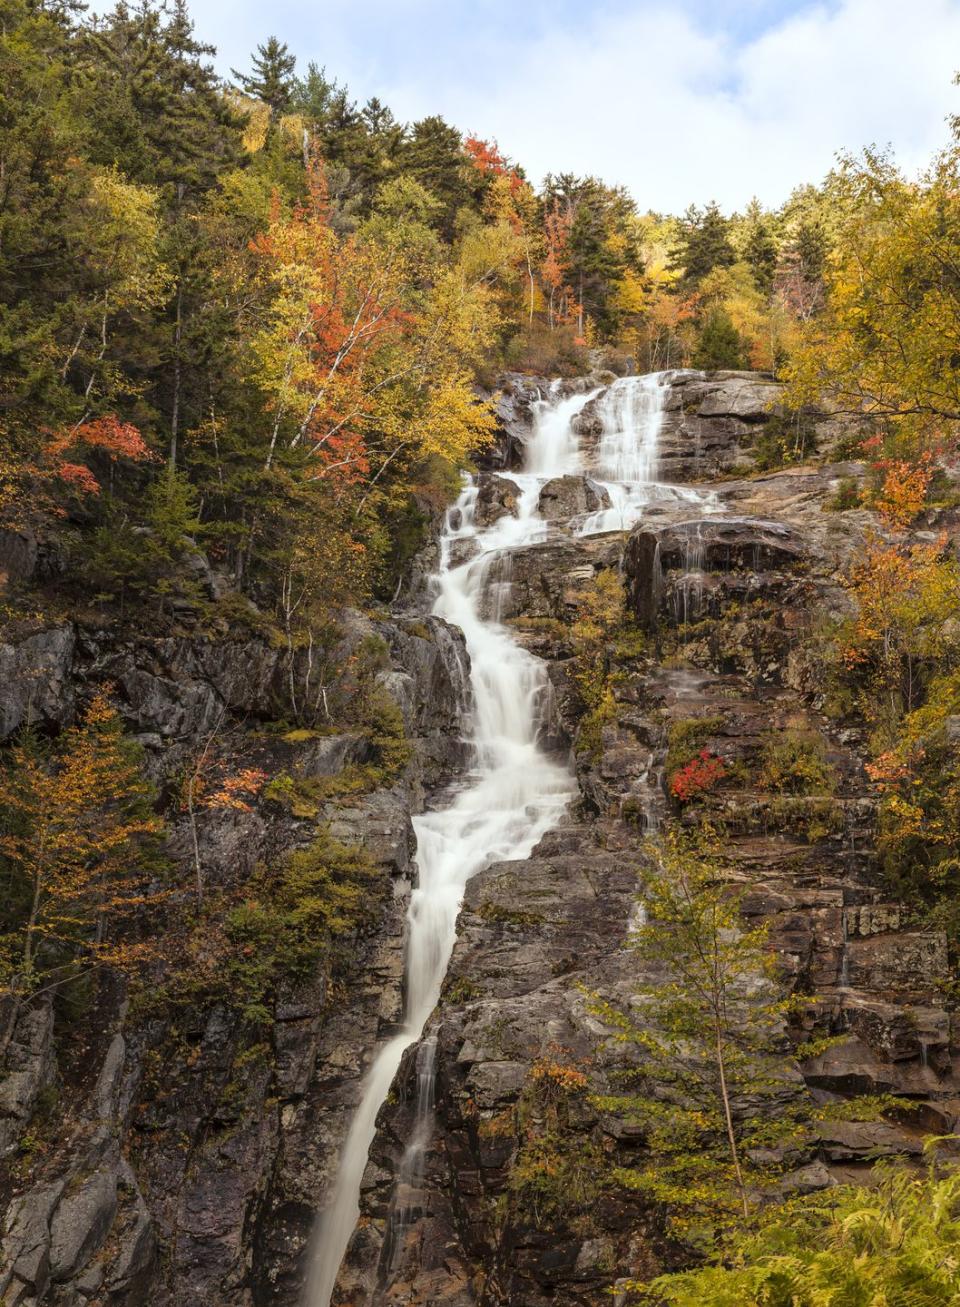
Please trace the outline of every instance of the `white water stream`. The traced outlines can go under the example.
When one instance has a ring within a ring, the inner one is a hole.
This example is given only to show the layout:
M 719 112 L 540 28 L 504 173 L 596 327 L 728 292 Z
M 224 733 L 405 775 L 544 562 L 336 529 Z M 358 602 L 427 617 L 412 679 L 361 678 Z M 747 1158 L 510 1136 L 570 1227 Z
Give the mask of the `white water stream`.
M 671 373 L 656 373 L 638 377 L 620 378 L 608 387 L 598 401 L 596 411 L 603 427 L 596 453 L 595 483 L 605 489 L 611 506 L 591 514 L 579 525 L 578 534 L 585 535 L 632 528 L 641 518 L 645 508 L 654 503 L 704 504 L 704 492 L 656 481 L 658 444 L 663 423 Z
M 656 449 L 668 387 L 665 374 L 618 380 L 605 391 L 562 397 L 556 385 L 536 407 L 534 430 L 527 446 L 524 472 L 507 475 L 519 488 L 518 510 L 483 528 L 476 523 L 477 487 L 470 481 L 448 515 L 441 539 L 434 613 L 463 630 L 470 660 L 473 701 L 469 734 L 475 765 L 448 807 L 415 816 L 418 876 L 408 915 L 405 1018 L 402 1030 L 379 1049 L 365 1081 L 361 1101 L 345 1141 L 332 1200 L 322 1220 L 313 1254 L 305 1307 L 328 1307 L 343 1256 L 358 1218 L 360 1187 L 380 1107 L 387 1095 L 405 1049 L 419 1038 L 438 998 L 455 939 L 455 924 L 467 880 L 489 863 L 526 858 L 543 835 L 559 822 L 576 789 L 571 771 L 546 755 L 538 742 L 550 697 L 546 667 L 516 643 L 509 629 L 486 614 L 484 599 L 509 572 L 510 551 L 541 544 L 550 530 L 537 511 L 541 489 L 549 478 L 587 472 L 586 461 L 571 423 L 587 403 L 599 396 L 597 408 L 604 427 L 591 476 L 601 476 L 612 507 L 586 517 L 576 528 L 579 535 L 630 527 L 653 499 L 703 502 L 698 492 L 655 484 Z M 402 1164 L 399 1189 L 416 1190 L 432 1117 L 433 1045 L 418 1068 L 417 1121 Z M 399 1241 L 407 1217 L 400 1197 L 399 1229 L 392 1236 Z

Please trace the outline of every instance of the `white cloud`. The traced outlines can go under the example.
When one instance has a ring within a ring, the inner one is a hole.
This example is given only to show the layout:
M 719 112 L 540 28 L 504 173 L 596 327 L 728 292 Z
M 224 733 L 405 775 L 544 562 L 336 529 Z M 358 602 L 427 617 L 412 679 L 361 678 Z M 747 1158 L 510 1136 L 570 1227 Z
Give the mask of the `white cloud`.
M 641 205 L 675 212 L 691 201 L 715 198 L 728 208 L 741 206 L 755 193 L 767 203 L 779 203 L 797 183 L 821 178 L 839 150 L 891 142 L 905 165 L 913 169 L 946 138 L 945 115 L 960 98 L 950 82 L 960 54 L 960 4 L 948 0 L 848 0 L 831 10 L 819 6 L 788 18 L 737 48 L 717 30 L 709 34 L 676 9 L 612 16 L 591 31 L 554 33 L 518 51 L 504 45 L 498 65 L 485 64 L 453 86 L 448 79 L 398 77 L 386 96 L 404 114 L 439 110 L 456 122 L 494 136 L 537 177 L 548 171 L 592 172 L 629 187 Z
M 891 142 L 904 165 L 914 169 L 946 139 L 945 115 L 960 104 L 950 79 L 960 59 L 960 0 L 832 0 L 817 5 L 794 0 L 681 0 L 435 0 L 278 0 L 267 15 L 251 0 L 236 0 L 227 14 L 224 0 L 194 0 L 201 34 L 226 45 L 220 66 L 246 64 L 245 51 L 265 36 L 264 21 L 299 54 L 301 67 L 312 57 L 346 82 L 360 99 L 376 93 L 406 119 L 439 112 L 460 127 L 493 137 L 537 179 L 548 171 L 591 172 L 629 187 L 641 205 L 672 211 L 715 197 L 726 208 L 742 206 L 753 195 L 777 204 L 799 183 L 822 178 L 839 150 Z

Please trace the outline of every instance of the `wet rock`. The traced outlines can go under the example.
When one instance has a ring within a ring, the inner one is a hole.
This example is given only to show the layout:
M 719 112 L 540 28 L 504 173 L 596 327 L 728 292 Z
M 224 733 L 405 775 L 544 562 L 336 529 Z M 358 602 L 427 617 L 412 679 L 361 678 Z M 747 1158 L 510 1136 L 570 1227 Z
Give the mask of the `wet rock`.
M 517 516 L 519 504 L 520 487 L 508 477 L 482 472 L 479 479 L 478 492 L 475 507 L 475 519 L 479 526 L 487 526 L 507 515 Z
M 559 521 L 568 522 L 572 519 L 610 506 L 609 496 L 602 486 L 583 476 L 565 476 L 547 481 L 542 488 L 538 504 L 538 513 L 548 521 Z

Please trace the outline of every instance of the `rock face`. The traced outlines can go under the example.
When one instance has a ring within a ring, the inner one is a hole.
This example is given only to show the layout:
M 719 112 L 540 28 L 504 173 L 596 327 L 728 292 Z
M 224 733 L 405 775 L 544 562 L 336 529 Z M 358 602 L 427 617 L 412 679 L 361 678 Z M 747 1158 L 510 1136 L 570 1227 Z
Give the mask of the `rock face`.
M 667 792 L 669 739 L 694 721 L 726 775 L 702 811 L 725 828 L 724 860 L 750 920 L 768 924 L 807 1037 L 833 1036 L 818 1055 L 798 1065 L 784 1048 L 778 1108 L 837 1102 L 858 1093 L 901 1095 L 916 1106 L 910 1122 L 831 1120 L 784 1164 L 783 1192 L 810 1192 L 867 1170 L 872 1156 L 916 1155 L 921 1132 L 949 1133 L 960 1113 L 944 938 L 882 892 L 875 850 L 875 811 L 858 730 L 827 715 L 815 622 L 848 609 L 840 578 L 870 525 L 866 513 L 828 510 L 840 480 L 863 475 L 857 463 L 822 464 L 750 477 L 752 451 L 779 407 L 779 387 L 755 373 L 676 375 L 660 435 L 660 479 L 700 485 L 708 501 L 656 500 L 634 531 L 579 538 L 570 523 L 606 505 L 606 494 L 586 477 L 562 476 L 541 487 L 542 543 L 503 553 L 487 574 L 487 606 L 548 666 L 554 693 L 543 737 L 575 766 L 581 799 L 523 863 L 494 863 L 469 882 L 450 971 L 423 1042 L 409 1050 L 380 1118 L 361 1197 L 361 1217 L 333 1298 L 338 1307 L 403 1303 L 602 1307 L 619 1278 L 644 1278 L 675 1262 L 659 1213 L 596 1178 L 643 1155 L 643 1132 L 592 1103 L 617 1085 L 625 1054 L 607 1043 L 589 995 L 626 1003 L 638 983 L 637 957 L 627 946 L 648 833 L 693 819 Z M 240 893 L 258 867 L 310 842 L 319 827 L 366 848 L 385 896 L 348 947 L 353 965 L 334 989 L 324 973 L 291 984 L 253 1024 L 225 1004 L 186 1001 L 177 1015 L 131 1007 L 120 987 L 104 996 L 83 1048 L 56 1037 L 53 1009 L 38 1004 L 20 1017 L 0 1088 L 0 1145 L 11 1165 L 5 1190 L 0 1301 L 8 1307 L 301 1307 L 305 1244 L 330 1185 L 373 1051 L 402 1020 L 405 916 L 416 871 L 411 817 L 469 766 L 462 720 L 470 705 L 463 636 L 423 611 L 429 596 L 420 592 L 421 610 L 390 618 L 346 614 L 333 668 L 374 652 L 374 681 L 402 717 L 410 758 L 398 780 L 357 790 L 348 783 L 377 756 L 371 733 L 347 724 L 330 733 L 275 730 L 271 718 L 289 718 L 291 692 L 335 710 L 349 696 L 348 678 L 254 637 L 125 636 L 77 623 L 27 631 L 0 646 L 0 731 L 63 728 L 94 685 L 110 680 L 164 793 L 212 731 L 229 728 L 238 763 L 307 782 L 311 803 L 297 809 L 263 797 L 247 811 L 204 812 L 196 833 L 210 892 Z M 580 733 L 585 709 L 573 670 L 570 629 L 598 572 L 618 569 L 643 639 L 611 653 L 613 707 L 587 748 Z M 499 392 L 500 440 L 478 476 L 476 519 L 485 524 L 518 512 L 517 470 L 547 379 L 506 377 Z M 560 1065 L 590 1086 L 556 1124 L 563 1183 L 551 1192 L 524 1189 L 536 1124 L 549 1109 L 537 1089 L 550 1065 Z M 822 793 L 775 795 L 763 786 L 764 750 L 789 731 L 816 741 L 832 780 Z M 400 1195 L 396 1184 L 415 1109 L 418 1060 L 435 1043 L 436 1111 L 422 1175 Z M 176 865 L 190 867 L 193 834 L 180 814 L 168 850 Z M 9 569 L 39 567 L 29 547 L 9 541 Z M 577 423 L 585 448 L 600 434 L 589 402 Z M 562 383 L 560 393 L 587 393 L 602 384 L 598 376 Z M 813 418 L 823 451 L 840 432 Z
M 0 1089 L 0 1149 L 10 1158 L 42 1117 L 56 1147 L 43 1149 L 18 1185 L 5 1189 L 0 1302 L 75 1307 L 87 1302 L 120 1307 L 299 1303 L 302 1255 L 373 1049 L 401 1018 L 404 920 L 413 873 L 411 817 L 431 789 L 446 782 L 465 764 L 461 715 L 469 709 L 468 670 L 462 635 L 437 618 L 418 616 L 374 623 L 358 614 L 343 617 L 343 644 L 332 664 L 350 667 L 349 651 L 374 660 L 369 675 L 401 713 L 410 760 L 400 780 L 384 788 L 322 800 L 308 816 L 262 797 L 249 811 L 204 809 L 195 829 L 208 892 L 237 890 L 258 869 L 327 830 L 336 840 L 363 845 L 387 891 L 365 930 L 349 944 L 354 957 L 346 995 L 331 993 L 323 975 L 288 989 L 258 1032 L 238 1012 L 216 1004 L 144 1018 L 128 1010 L 120 992 L 103 1000 L 88 1052 L 56 1051 L 51 1006 L 28 1007 L 17 1024 Z M 0 646 L 5 673 L 0 709 L 8 733 L 25 721 L 62 728 L 91 687 L 108 679 L 161 790 L 214 732 L 229 733 L 235 763 L 296 776 L 306 783 L 342 777 L 372 761 L 371 739 L 364 731 L 275 733 L 263 728 L 271 713 L 288 713 L 291 669 L 281 652 L 259 639 L 119 638 L 110 632 L 61 625 Z M 176 865 L 192 866 L 192 835 L 182 814 L 176 815 L 167 850 Z M 322 689 L 333 712 L 349 688 L 329 677 Z M 291 670 L 298 693 L 310 688 L 309 669 L 299 662 Z M 69 1127 L 58 1104 L 70 1105 Z
M 626 948 L 647 832 L 693 819 L 666 791 L 666 754 L 672 733 L 700 720 L 703 744 L 724 763 L 725 781 L 701 805 L 725 830 L 723 853 L 731 880 L 747 888 L 743 910 L 770 929 L 788 986 L 805 997 L 800 1024 L 808 1037 L 832 1036 L 826 1051 L 799 1064 L 784 1051 L 778 1110 L 834 1102 L 858 1093 L 889 1093 L 911 1099 L 926 1130 L 953 1130 L 960 1107 L 949 1016 L 940 994 L 949 972 L 942 933 L 913 926 L 907 909 L 883 896 L 875 852 L 874 801 L 863 769 L 864 743 L 853 729 L 826 716 L 822 670 L 813 632 L 820 615 L 848 611 L 840 579 L 869 525 L 866 514 L 824 511 L 841 479 L 862 474 L 857 464 L 799 467 L 743 480 L 758 433 L 778 413 L 779 387 L 752 373 L 678 376 L 664 421 L 659 476 L 666 481 L 711 478 L 712 509 L 657 502 L 634 532 L 580 539 L 566 528 L 586 508 L 590 484 L 562 485 L 548 495 L 550 530 L 542 544 L 505 555 L 491 581 L 497 611 L 535 653 L 550 660 L 562 723 L 572 737 L 584 708 L 569 677 L 569 631 L 580 597 L 602 567 L 619 568 L 637 624 L 648 633 L 644 653 L 622 653 L 612 670 L 616 711 L 603 727 L 599 747 L 576 755 L 582 805 L 521 864 L 492 865 L 469 883 L 447 982 L 424 1041 L 436 1042 L 437 1085 L 434 1131 L 416 1191 L 395 1188 L 405 1141 L 412 1128 L 420 1047 L 409 1050 L 379 1124 L 361 1198 L 361 1217 L 333 1298 L 341 1307 L 406 1302 L 577 1307 L 604 1303 L 619 1277 L 644 1278 L 674 1263 L 656 1212 L 588 1178 L 643 1154 L 643 1133 L 580 1100 L 562 1124 L 557 1166 L 567 1178 L 559 1193 L 532 1199 L 522 1180 L 531 1163 L 529 1123 L 545 1110 L 535 1090 L 546 1064 L 557 1061 L 586 1078 L 593 1095 L 609 1092 L 619 1065 L 586 995 L 626 1001 L 638 981 L 637 958 Z M 919 1132 L 894 1121 L 825 1122 L 784 1164 L 783 1193 L 808 1193 L 863 1172 L 874 1156 L 917 1155 Z M 812 743 L 831 780 L 812 794 L 778 795 L 764 787 L 764 750 L 791 731 Z M 577 425 L 584 443 L 599 435 L 588 403 Z M 837 433 L 821 422 L 816 437 L 826 449 Z

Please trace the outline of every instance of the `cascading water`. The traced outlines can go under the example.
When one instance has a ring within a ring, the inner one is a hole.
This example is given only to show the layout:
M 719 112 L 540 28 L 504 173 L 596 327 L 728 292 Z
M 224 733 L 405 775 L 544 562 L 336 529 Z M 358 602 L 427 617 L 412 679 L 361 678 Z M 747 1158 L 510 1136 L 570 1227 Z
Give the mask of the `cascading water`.
M 643 376 L 620 378 L 608 387 L 595 406 L 596 415 L 603 426 L 596 451 L 594 476 L 609 498 L 610 506 L 589 515 L 580 523 L 577 533 L 581 536 L 629 529 L 639 521 L 645 508 L 654 503 L 704 503 L 704 492 L 656 481 L 658 443 L 664 420 L 672 373 L 656 373 Z
M 466 883 L 480 869 L 493 862 L 526 858 L 546 831 L 557 824 L 576 791 L 572 772 L 547 756 L 537 741 L 549 701 L 550 685 L 544 665 L 516 643 L 509 630 L 483 612 L 491 567 L 508 549 L 534 545 L 544 539 L 548 528 L 536 512 L 540 491 L 545 480 L 575 470 L 579 456 L 570 421 L 592 396 L 583 393 L 564 400 L 552 395 L 537 408 L 535 430 L 527 449 L 527 471 L 514 477 L 521 490 L 516 516 L 506 515 L 484 530 L 475 524 L 476 487 L 469 483 L 448 515 L 443 536 L 433 612 L 462 629 L 471 662 L 473 771 L 448 807 L 415 817 L 418 877 L 408 916 L 405 1019 L 402 1030 L 379 1050 L 365 1082 L 362 1097 L 344 1145 L 332 1200 L 318 1230 L 306 1300 L 307 1307 L 328 1307 L 340 1265 L 358 1215 L 360 1186 L 380 1107 L 386 1097 L 405 1049 L 419 1038 L 437 1000 L 455 938 L 455 924 Z M 429 1131 L 426 1121 L 414 1129 L 401 1170 L 401 1179 L 415 1182 Z M 418 1098 L 432 1096 L 433 1059 L 430 1054 L 427 1081 L 418 1085 Z M 468 562 L 455 562 L 464 547 L 475 550 Z

